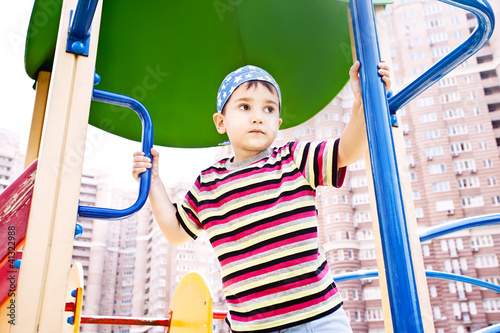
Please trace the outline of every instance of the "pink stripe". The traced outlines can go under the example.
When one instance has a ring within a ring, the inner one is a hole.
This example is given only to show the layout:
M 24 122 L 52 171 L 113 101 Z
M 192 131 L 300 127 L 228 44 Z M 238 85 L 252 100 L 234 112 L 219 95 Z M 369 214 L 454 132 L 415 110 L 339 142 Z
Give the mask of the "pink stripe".
M 285 197 L 281 197 L 275 202 L 262 206 L 251 209 L 248 209 L 236 214 L 234 214 L 225 219 L 211 221 L 205 224 L 205 229 L 227 223 L 239 218 L 250 215 L 256 212 L 261 212 L 265 210 L 276 206 L 281 203 L 288 202 L 292 201 L 298 198 L 301 198 L 305 196 L 314 196 L 309 193 L 310 191 L 305 190 Z
M 329 298 L 337 293 L 339 289 L 335 288 L 328 292 L 325 296 L 302 303 L 264 313 L 260 313 L 254 316 L 248 317 L 242 317 L 231 314 L 231 320 L 243 322 L 249 322 L 261 319 L 268 318 L 285 314 L 288 314 L 294 311 L 305 309 L 305 308 L 316 305 L 325 301 Z
M 212 245 L 214 248 L 218 246 L 222 243 L 224 244 L 230 242 L 241 240 L 243 238 L 256 233 L 263 230 L 278 226 L 291 221 L 295 221 L 304 218 L 311 217 L 315 217 L 315 212 L 302 212 L 302 213 L 284 217 L 280 219 L 275 220 L 271 221 L 273 222 L 260 224 L 246 231 L 240 232 L 213 242 Z
M 242 303 L 260 298 L 268 295 L 272 295 L 277 294 L 283 291 L 287 291 L 307 285 L 315 283 L 321 280 L 326 274 L 329 270 L 327 265 L 319 275 L 310 277 L 310 278 L 304 280 L 298 281 L 284 285 L 279 286 L 274 288 L 265 290 L 260 292 L 238 298 L 237 300 L 227 300 L 227 303 L 231 304 L 235 304 Z
M 226 288 L 230 286 L 235 283 L 240 282 L 247 279 L 279 270 L 285 268 L 291 267 L 302 263 L 310 260 L 313 261 L 317 259 L 317 254 L 316 254 L 305 257 L 302 257 L 294 260 L 283 262 L 274 266 L 265 268 L 258 270 L 245 274 L 240 275 L 223 283 L 223 288 Z
M 325 140 L 324 142 L 321 143 L 320 148 L 319 154 L 318 161 L 314 161 L 315 163 L 317 162 L 318 164 L 319 174 L 317 175 L 319 182 L 320 185 L 323 185 L 323 156 L 326 144 Z
M 262 253 L 284 246 L 288 245 L 293 243 L 315 238 L 318 234 L 315 232 L 306 234 L 294 237 L 277 242 L 266 246 L 260 247 L 253 251 L 245 253 L 244 254 L 228 258 L 220 262 L 221 266 L 231 263 L 236 262 L 243 259 L 248 259 L 253 256 Z

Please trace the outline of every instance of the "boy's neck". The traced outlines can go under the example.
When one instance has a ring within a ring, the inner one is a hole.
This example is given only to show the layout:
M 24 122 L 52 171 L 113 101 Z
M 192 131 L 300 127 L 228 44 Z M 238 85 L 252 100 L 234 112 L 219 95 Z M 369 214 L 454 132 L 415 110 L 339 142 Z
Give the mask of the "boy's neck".
M 235 169 L 249 165 L 267 156 L 271 155 L 273 149 L 272 147 L 268 147 L 268 148 L 262 151 L 247 157 L 238 159 L 236 154 L 231 158 L 230 158 L 226 164 L 227 169 Z

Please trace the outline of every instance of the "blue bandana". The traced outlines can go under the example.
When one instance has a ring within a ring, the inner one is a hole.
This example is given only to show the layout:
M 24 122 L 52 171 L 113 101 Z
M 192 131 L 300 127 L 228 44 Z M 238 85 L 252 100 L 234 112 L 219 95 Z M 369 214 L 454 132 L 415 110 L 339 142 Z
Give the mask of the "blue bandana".
M 248 65 L 243 67 L 242 67 L 227 75 L 223 81 L 219 89 L 217 97 L 217 109 L 218 113 L 221 113 L 223 108 L 233 92 L 237 88 L 242 84 L 248 81 L 255 80 L 265 81 L 271 83 L 276 89 L 278 93 L 280 106 L 281 109 L 281 93 L 279 87 L 277 83 L 271 75 L 266 71 L 260 68 L 255 66 Z

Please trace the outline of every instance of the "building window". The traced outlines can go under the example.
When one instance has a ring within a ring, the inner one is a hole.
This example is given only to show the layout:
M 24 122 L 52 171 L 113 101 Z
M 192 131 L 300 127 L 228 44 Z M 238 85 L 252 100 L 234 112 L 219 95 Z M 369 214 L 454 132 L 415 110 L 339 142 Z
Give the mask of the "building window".
M 476 256 L 474 257 L 475 263 L 475 267 L 478 268 L 497 267 L 498 267 L 498 260 L 495 254 L 486 254 L 488 255 L 484 255 Z
M 429 288 L 430 292 L 430 296 L 433 297 L 437 297 L 437 290 L 435 286 L 430 286 Z
M 444 164 L 431 164 L 433 165 L 429 165 L 429 173 L 432 174 L 438 174 L 445 173 L 446 171 L 446 165 Z
M 367 308 L 366 311 L 365 317 L 368 322 L 375 321 L 383 321 L 383 312 L 382 308 Z
M 467 134 L 468 132 L 467 125 L 463 124 L 459 124 L 459 125 L 450 126 L 447 128 L 448 136 L 453 136 Z
M 474 196 L 466 196 L 461 198 L 462 207 L 465 208 L 481 207 L 485 205 L 484 204 L 483 198 L 481 195 L 478 195 Z
M 423 134 L 423 139 L 426 140 L 431 139 L 435 139 L 440 137 L 440 133 L 438 129 L 431 129 L 433 130 L 424 131 Z
M 461 178 L 457 179 L 459 189 L 476 188 L 480 186 L 479 178 L 477 177 L 469 177 L 465 178 Z
M 415 208 L 415 214 L 416 218 L 423 218 L 424 216 L 423 208 L 422 207 L 419 207 Z
M 450 187 L 449 182 L 445 181 L 446 182 L 442 182 L 434 183 L 432 184 L 433 192 L 437 193 L 441 192 L 445 192 L 450 191 Z
M 500 312 L 500 298 L 491 298 L 489 299 L 483 299 L 483 305 L 486 313 L 491 313 Z
M 487 177 L 487 185 L 491 187 L 497 185 L 496 177 L 494 176 L 489 176 L 491 177 Z
M 422 248 L 423 256 L 426 257 L 430 256 L 430 252 L 429 247 L 428 245 L 423 245 Z

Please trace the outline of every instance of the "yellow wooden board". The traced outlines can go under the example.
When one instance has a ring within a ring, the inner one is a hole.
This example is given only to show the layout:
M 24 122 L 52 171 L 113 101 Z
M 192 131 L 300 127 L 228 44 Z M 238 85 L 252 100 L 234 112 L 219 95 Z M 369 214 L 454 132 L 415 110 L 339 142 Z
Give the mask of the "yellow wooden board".
M 78 333 L 81 319 L 81 313 L 82 307 L 84 282 L 83 269 L 81 263 L 75 262 L 72 266 L 70 271 L 68 275 L 65 298 L 65 303 L 74 302 L 75 304 L 75 313 L 68 311 L 63 312 L 62 328 L 61 332 L 66 333 Z M 73 316 L 74 318 L 73 325 L 67 323 L 67 318 Z M 76 290 L 76 297 L 71 296 L 72 290 Z
M 171 323 L 169 333 L 199 333 L 206 332 L 211 333 L 213 330 L 213 301 L 207 283 L 199 274 L 191 272 L 184 276 L 175 291 L 170 307 L 172 312 Z

